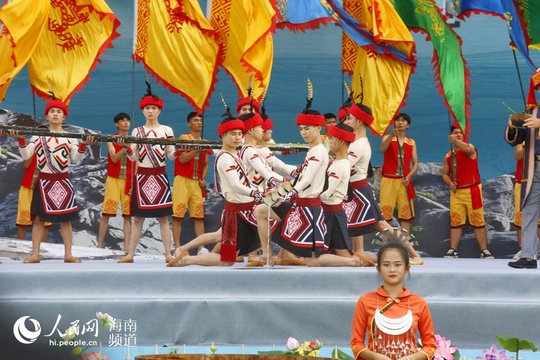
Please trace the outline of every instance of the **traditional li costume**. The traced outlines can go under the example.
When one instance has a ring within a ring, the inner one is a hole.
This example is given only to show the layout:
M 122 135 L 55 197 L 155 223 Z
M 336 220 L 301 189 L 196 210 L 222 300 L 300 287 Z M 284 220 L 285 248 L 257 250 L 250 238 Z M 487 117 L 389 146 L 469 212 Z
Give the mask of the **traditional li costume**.
M 197 219 L 204 219 L 204 199 L 207 195 L 204 189 L 200 185 L 200 180 L 204 180 L 203 172 L 208 160 L 208 155 L 213 154 L 213 151 L 208 151 L 204 150 L 196 153 L 187 163 L 182 163 L 178 156 L 174 162 L 174 179 L 172 195 L 173 203 L 173 217 L 181 219 L 185 218 L 186 206 L 189 210 L 190 218 Z M 203 138 L 195 139 L 191 133 L 184 134 L 186 140 L 201 140 Z M 183 151 L 179 151 L 178 155 L 182 154 Z
M 447 153 L 445 160 L 449 169 L 449 175 L 453 182 L 457 183 L 457 190 L 450 192 L 450 208 L 451 228 L 458 228 L 464 226 L 468 215 L 470 226 L 477 228 L 481 228 L 485 227 L 481 180 L 478 168 L 478 153 L 475 148 L 477 155 L 475 159 L 472 159 L 463 151 L 457 148 Z
M 352 321 L 351 348 L 355 359 L 361 359 L 363 351 L 367 349 L 386 356 L 393 360 L 403 358 L 420 351 L 426 355 L 426 360 L 430 360 L 434 356 L 437 346 L 431 314 L 428 305 L 422 297 L 411 293 L 405 288 L 397 298 L 391 298 L 381 285 L 376 292 L 366 293 L 361 296 L 357 302 Z M 417 332 L 420 336 L 421 348 L 417 343 Z M 365 340 L 367 331 L 368 341 L 366 346 Z
M 352 190 L 352 197 L 344 205 L 348 220 L 349 235 L 353 237 L 367 234 L 375 230 L 375 224 L 383 220 L 382 214 L 376 201 L 371 187 L 367 179 L 368 175 L 368 169 L 372 151 L 367 137 L 362 137 L 357 139 L 349 145 L 349 159 L 351 166 L 351 172 L 350 183 Z M 374 119 L 374 117 L 364 112 L 358 105 L 354 104 L 349 109 L 350 113 L 370 127 Z
M 324 213 L 325 221 L 327 228 L 325 243 L 330 251 L 346 249 L 352 253 L 352 242 L 347 230 L 347 217 L 343 206 L 343 202 L 347 195 L 350 176 L 350 164 L 348 159 L 342 159 L 340 160 L 333 160 L 327 170 L 328 187 L 320 196 Z M 355 138 L 354 133 L 345 131 L 334 126 L 331 126 L 328 131 L 329 136 L 333 136 L 348 142 L 353 142 Z
M 320 195 L 323 191 L 329 159 L 327 150 L 322 143 L 309 149 L 301 166 L 298 177 L 293 183 L 292 191 L 298 196 L 293 204 L 284 203 L 277 207 L 272 208 L 282 221 L 272 235 L 272 241 L 294 254 L 301 257 L 311 257 L 313 253 L 317 256 L 328 251 L 328 246 L 324 243 L 327 230 L 321 203 Z M 325 120 L 324 115 L 298 114 L 296 121 L 297 125 L 318 126 L 325 126 Z
M 69 178 L 69 166 L 71 162 L 77 163 L 83 158 L 86 150 L 86 145 L 78 142 L 76 139 L 40 136 L 32 136 L 28 144 L 25 139 L 19 139 L 19 150 L 23 160 L 27 160 L 35 155 L 39 172 L 35 186 L 31 206 L 31 217 L 39 216 L 40 220 L 46 222 L 65 222 L 79 219 L 78 206 L 76 205 L 73 186 Z M 45 115 L 52 108 L 61 108 L 67 118 L 68 106 L 59 100 L 50 100 L 45 107 Z
M 409 181 L 407 188 L 403 184 L 403 179 L 410 173 L 413 150 L 415 146 L 414 140 L 405 136 L 402 146 L 396 137 L 393 137 L 387 149 L 384 153 L 384 159 L 382 169 L 382 177 L 380 185 L 380 208 L 384 218 L 389 222 L 392 218 L 396 204 L 398 208 L 398 219 L 410 221 L 414 218 L 414 208 L 413 201 L 415 193 L 412 181 Z
M 166 156 L 171 160 L 175 159 L 174 152 L 175 150 L 173 145 L 149 144 L 134 144 L 127 150 L 127 154 L 130 160 L 134 161 L 138 158 L 138 163 L 135 181 L 133 185 L 132 199 L 131 201 L 132 213 L 134 216 L 147 218 L 152 217 L 160 217 L 172 215 L 172 202 L 170 185 L 166 171 L 165 164 Z M 174 139 L 173 131 L 169 126 L 159 125 L 151 128 L 145 126 L 141 126 L 133 129 L 132 136 L 144 138 L 161 138 Z M 146 95 L 140 102 L 140 108 L 141 110 L 150 105 L 154 105 L 161 109 L 163 108 L 163 101 L 156 96 L 150 95 Z
M 512 128 L 506 127 L 504 136 L 506 141 L 513 147 L 525 142 L 522 174 L 520 207 L 522 212 L 522 251 L 521 258 L 534 260 L 537 256 L 538 250 L 537 224 L 540 217 L 540 136 L 538 128 L 516 127 Z M 534 90 L 540 90 L 540 68 L 531 77 L 527 103 L 529 104 L 529 108 L 527 112 L 537 119 L 540 115 L 540 106 L 537 104 Z
M 110 154 L 108 154 L 108 159 L 107 176 L 105 184 L 105 191 L 102 214 L 108 216 L 116 216 L 119 201 L 121 203 L 122 211 L 122 216 L 127 217 L 131 216 L 131 189 L 134 166 L 134 162 L 128 158 L 126 154 L 120 158 L 117 162 L 113 161 Z M 124 148 L 120 145 L 112 142 L 116 154 Z
M 244 144 L 238 154 L 247 169 L 247 174 L 249 182 L 261 192 L 263 192 L 267 189 L 269 184 L 275 186 L 277 182 L 281 182 L 285 179 L 281 175 L 273 171 L 259 147 Z M 244 120 L 244 133 L 255 127 L 263 124 L 263 119 L 259 114 L 255 114 L 252 118 Z
M 216 191 L 226 200 L 221 220 L 222 233 L 221 252 L 221 260 L 227 262 L 235 262 L 238 255 L 246 255 L 258 249 L 260 245 L 255 218 L 253 214 L 253 209 L 255 205 L 254 196 L 260 192 L 250 184 L 245 166 L 237 154 L 235 154 L 222 150 L 217 153 L 214 168 Z M 221 138 L 224 133 L 233 130 L 243 130 L 245 124 L 240 120 L 235 119 L 222 123 L 218 128 L 218 133 Z

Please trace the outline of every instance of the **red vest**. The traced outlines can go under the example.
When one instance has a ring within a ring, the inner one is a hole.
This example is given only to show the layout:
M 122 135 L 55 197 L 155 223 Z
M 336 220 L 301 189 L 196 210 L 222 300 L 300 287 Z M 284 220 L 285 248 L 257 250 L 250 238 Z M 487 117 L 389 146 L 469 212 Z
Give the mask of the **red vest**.
M 475 184 L 480 184 L 481 182 L 478 167 L 478 151 L 476 150 L 477 157 L 473 160 L 464 152 L 457 148 L 455 155 L 455 175 L 453 174 L 454 170 L 452 158 L 451 153 L 447 153 L 446 158 L 447 165 L 448 165 L 450 170 L 449 174 L 451 179 L 456 182 L 458 188 L 467 188 Z
M 128 159 L 126 155 L 124 155 L 124 158 L 119 160 L 115 163 L 112 160 L 110 154 L 108 156 L 108 164 L 107 175 L 113 178 L 120 178 L 122 166 L 122 163 L 125 162 L 125 175 L 127 179 L 131 178 L 132 170 L 133 166 L 133 162 Z M 120 145 L 115 143 L 111 143 L 114 147 L 116 153 L 117 153 L 124 148 Z
M 391 142 L 387 149 L 384 153 L 384 159 L 383 163 L 382 172 L 383 176 L 387 177 L 396 178 L 401 178 L 409 174 L 410 170 L 410 166 L 412 159 L 413 144 L 413 140 L 405 136 L 403 147 L 402 155 L 403 161 L 399 160 L 399 144 L 397 138 L 394 137 Z M 401 175 L 399 169 L 403 165 L 403 172 Z
M 179 158 L 176 158 L 174 164 L 174 176 L 180 176 L 185 177 L 191 179 L 203 179 L 202 172 L 207 160 L 207 152 L 203 151 L 198 153 L 198 155 L 196 155 L 186 163 L 181 163 Z M 192 135 L 189 133 L 185 134 L 189 140 L 195 140 Z M 195 162 L 197 159 L 197 177 L 194 176 Z

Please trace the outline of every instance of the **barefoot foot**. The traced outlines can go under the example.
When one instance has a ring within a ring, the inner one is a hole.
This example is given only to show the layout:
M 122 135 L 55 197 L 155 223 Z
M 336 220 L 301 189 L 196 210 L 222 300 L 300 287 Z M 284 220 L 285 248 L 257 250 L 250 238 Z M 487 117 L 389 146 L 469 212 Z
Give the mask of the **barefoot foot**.
M 133 263 L 134 261 L 133 257 L 129 256 L 127 256 L 119 260 L 118 261 L 117 263 Z
M 23 261 L 23 263 L 28 264 L 36 263 L 40 263 L 40 257 L 38 256 L 31 256 Z

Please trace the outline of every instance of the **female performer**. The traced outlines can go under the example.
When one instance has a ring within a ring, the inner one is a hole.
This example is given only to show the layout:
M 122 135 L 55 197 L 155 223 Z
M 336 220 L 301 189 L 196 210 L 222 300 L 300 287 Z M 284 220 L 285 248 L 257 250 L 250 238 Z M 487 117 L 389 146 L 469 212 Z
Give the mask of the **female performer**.
M 355 359 L 376 360 L 429 360 L 434 356 L 437 346 L 432 319 L 427 303 L 421 296 L 412 294 L 403 285 L 404 278 L 410 268 L 408 252 L 403 245 L 391 241 L 380 249 L 377 256 L 377 269 L 383 281 L 383 285 L 379 287 L 377 291 L 363 294 L 358 300 L 352 320 L 351 348 Z M 422 347 L 418 349 L 416 341 L 418 331 L 419 331 Z M 366 330 L 368 334 L 368 340 L 366 345 Z

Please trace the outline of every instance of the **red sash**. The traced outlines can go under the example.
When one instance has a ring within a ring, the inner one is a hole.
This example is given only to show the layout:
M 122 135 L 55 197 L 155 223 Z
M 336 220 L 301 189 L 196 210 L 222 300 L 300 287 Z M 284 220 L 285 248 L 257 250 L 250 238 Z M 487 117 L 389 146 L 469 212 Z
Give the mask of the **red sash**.
M 254 202 L 246 203 L 239 203 L 225 202 L 222 223 L 221 259 L 221 261 L 228 262 L 236 262 L 238 226 L 237 225 L 237 213 L 241 211 L 248 211 L 252 209 L 254 205 Z

